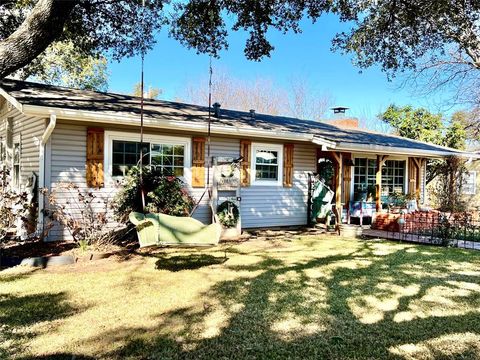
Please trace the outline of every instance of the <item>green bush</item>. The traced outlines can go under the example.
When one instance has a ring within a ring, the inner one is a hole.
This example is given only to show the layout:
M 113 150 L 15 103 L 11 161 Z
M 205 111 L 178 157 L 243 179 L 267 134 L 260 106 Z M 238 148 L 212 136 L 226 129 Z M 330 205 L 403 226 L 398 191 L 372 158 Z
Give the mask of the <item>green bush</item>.
M 145 196 L 145 211 L 153 213 L 162 213 L 175 216 L 189 216 L 190 212 L 195 204 L 194 200 L 189 194 L 183 182 L 179 178 L 164 175 L 161 170 L 149 167 L 144 167 L 143 172 L 143 188 Z M 132 211 L 143 212 L 140 182 L 140 172 L 138 167 L 134 167 L 130 171 L 126 178 L 122 188 L 115 197 L 113 204 L 113 208 L 115 216 L 118 221 L 124 222 L 128 222 L 128 216 Z

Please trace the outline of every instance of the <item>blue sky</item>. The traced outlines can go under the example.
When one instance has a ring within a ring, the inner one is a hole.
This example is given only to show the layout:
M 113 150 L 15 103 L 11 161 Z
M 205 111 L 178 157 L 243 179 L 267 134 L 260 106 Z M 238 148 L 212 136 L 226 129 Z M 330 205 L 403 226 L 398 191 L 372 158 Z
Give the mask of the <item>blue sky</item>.
M 268 78 L 283 86 L 288 86 L 288 82 L 294 77 L 308 78 L 310 87 L 319 93 L 328 93 L 334 100 L 335 104 L 351 107 L 351 114 L 357 116 L 374 116 L 390 104 L 422 106 L 434 111 L 440 110 L 438 105 L 441 101 L 441 96 L 419 97 L 412 93 L 411 89 L 400 87 L 401 81 L 388 82 L 385 74 L 377 67 L 364 70 L 360 74 L 358 68 L 354 67 L 349 56 L 331 52 L 331 40 L 336 32 L 347 29 L 345 24 L 340 24 L 335 16 L 323 16 L 315 25 L 307 20 L 302 22 L 303 33 L 299 34 L 289 33 L 285 35 L 275 31 L 270 32 L 269 38 L 275 49 L 270 58 L 266 58 L 259 62 L 253 62 L 246 59 L 243 52 L 246 33 L 231 33 L 229 39 L 230 49 L 221 53 L 220 59 L 214 59 L 213 63 L 214 69 L 226 69 L 231 76 L 243 79 Z M 181 93 L 187 83 L 207 77 L 209 58 L 205 55 L 197 55 L 194 50 L 189 50 L 170 38 L 165 31 L 157 35 L 158 42 L 153 50 L 146 55 L 145 64 L 145 84 L 163 89 L 162 99 L 172 100 Z M 129 93 L 135 84 L 140 78 L 140 58 L 123 59 L 120 63 L 112 62 L 109 67 L 110 72 L 109 91 Z

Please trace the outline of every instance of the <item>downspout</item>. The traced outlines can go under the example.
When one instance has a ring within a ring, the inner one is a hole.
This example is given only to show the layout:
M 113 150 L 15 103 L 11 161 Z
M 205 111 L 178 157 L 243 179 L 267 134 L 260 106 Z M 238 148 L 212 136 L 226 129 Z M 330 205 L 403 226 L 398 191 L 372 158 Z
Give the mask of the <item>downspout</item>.
M 56 115 L 51 113 L 49 122 L 43 134 L 40 142 L 39 153 L 39 177 L 38 190 L 39 188 L 38 197 L 38 219 L 37 232 L 40 237 L 43 238 L 44 226 L 44 218 L 45 196 L 42 190 L 46 187 L 45 180 L 45 173 L 46 169 L 45 156 L 45 148 L 56 125 Z

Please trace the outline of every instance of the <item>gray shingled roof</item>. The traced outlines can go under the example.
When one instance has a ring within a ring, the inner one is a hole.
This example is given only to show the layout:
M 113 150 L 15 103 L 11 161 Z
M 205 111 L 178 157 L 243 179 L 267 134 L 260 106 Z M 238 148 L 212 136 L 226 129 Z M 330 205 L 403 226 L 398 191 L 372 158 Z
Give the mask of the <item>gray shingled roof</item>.
M 248 112 L 222 109 L 220 118 L 212 117 L 212 124 L 238 128 L 283 131 L 314 135 L 335 142 L 339 147 L 378 146 L 396 149 L 412 149 L 429 152 L 438 152 L 456 154 L 456 150 L 391 135 L 387 135 L 358 129 L 350 129 L 342 128 L 323 122 L 311 121 L 288 117 L 256 114 L 254 121 Z M 33 105 L 45 107 L 133 115 L 139 114 L 139 109 L 140 98 L 128 95 L 81 90 L 8 79 L 4 79 L 0 83 L 1 88 L 23 105 Z M 206 122 L 208 118 L 208 107 L 161 100 L 154 100 L 146 99 L 144 110 L 145 116 L 156 121 L 169 120 L 192 122 Z

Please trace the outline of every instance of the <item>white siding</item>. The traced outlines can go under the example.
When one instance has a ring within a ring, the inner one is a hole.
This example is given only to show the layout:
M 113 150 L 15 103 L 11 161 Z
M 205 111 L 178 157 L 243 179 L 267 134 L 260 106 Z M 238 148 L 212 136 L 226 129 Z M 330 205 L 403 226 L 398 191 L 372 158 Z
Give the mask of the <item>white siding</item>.
M 310 145 L 296 144 L 294 151 L 294 186 L 289 188 L 266 186 L 250 186 L 241 190 L 242 202 L 241 208 L 242 216 L 242 224 L 245 228 L 293 225 L 301 225 L 306 224 L 307 178 L 307 172 L 315 172 L 315 147 Z M 83 189 L 87 189 L 85 175 L 86 153 L 86 126 L 65 124 L 60 122 L 55 129 L 51 137 L 50 149 L 51 169 L 50 177 L 52 190 L 61 182 L 73 182 Z M 240 139 L 214 137 L 211 141 L 211 156 L 224 156 L 239 157 Z M 211 221 L 208 194 L 205 194 L 202 201 L 193 216 L 206 224 Z M 68 232 L 57 226 L 49 233 L 49 240 L 55 240 L 71 238 Z M 103 189 L 94 191 L 98 196 L 110 198 L 115 194 L 116 188 L 108 187 Z M 189 189 L 197 201 L 205 190 L 202 188 Z M 65 203 L 72 196 L 67 192 L 60 192 L 58 201 Z
M 38 177 L 39 171 L 39 148 L 41 138 L 45 129 L 45 120 L 41 118 L 33 116 L 26 116 L 16 109 L 16 108 L 5 103 L 5 104 L 2 108 L 0 119 L 1 118 L 0 126 L 1 130 L 0 135 L 5 142 L 6 137 L 6 126 L 7 118 L 12 118 L 13 122 L 13 140 L 20 138 L 21 157 L 20 162 L 20 185 L 24 186 L 34 171 Z
M 51 191 L 56 191 L 57 196 L 57 200 L 60 204 L 71 203 L 70 207 L 74 213 L 79 214 L 78 210 L 75 210 L 75 190 L 69 190 L 59 189 L 59 183 L 72 183 L 78 186 L 84 192 L 89 191 L 96 195 L 99 202 L 91 204 L 94 209 L 104 210 L 102 199 L 109 199 L 113 197 L 115 193 L 115 188 L 89 189 L 86 184 L 86 145 L 87 127 L 83 126 L 58 123 L 51 136 L 48 155 L 51 169 L 47 177 L 50 181 L 49 187 Z M 48 240 L 73 239 L 68 231 L 60 226 L 56 224 L 49 233 Z M 109 226 L 114 227 L 113 217 Z M 111 215 L 111 208 L 109 212 Z
M 243 227 L 248 228 L 271 226 L 280 226 L 303 225 L 307 224 L 308 172 L 314 172 L 316 168 L 316 151 L 313 145 L 295 144 L 294 151 L 294 179 L 292 188 L 285 188 L 281 186 L 251 186 L 246 188 L 242 188 L 241 197 L 242 195 L 242 221 Z

